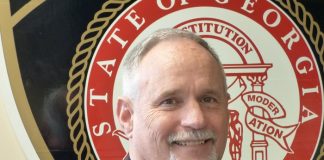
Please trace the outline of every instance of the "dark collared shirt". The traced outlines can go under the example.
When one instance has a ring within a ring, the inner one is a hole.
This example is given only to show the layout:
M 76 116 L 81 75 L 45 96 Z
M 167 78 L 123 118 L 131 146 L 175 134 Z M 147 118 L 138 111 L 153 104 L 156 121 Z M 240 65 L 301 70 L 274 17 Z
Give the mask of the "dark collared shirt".
M 127 154 L 123 160 L 131 160 L 129 154 Z

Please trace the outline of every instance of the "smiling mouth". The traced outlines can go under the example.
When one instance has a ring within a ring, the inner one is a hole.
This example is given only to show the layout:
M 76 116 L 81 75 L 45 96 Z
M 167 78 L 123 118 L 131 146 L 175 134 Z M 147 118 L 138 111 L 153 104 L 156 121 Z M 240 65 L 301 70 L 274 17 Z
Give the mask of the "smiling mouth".
M 182 147 L 193 147 L 204 146 L 207 144 L 213 144 L 217 141 L 216 136 L 212 131 L 208 130 L 193 130 L 191 131 L 187 131 L 179 132 L 172 134 L 168 137 L 168 141 L 170 145 L 172 145 Z
M 205 140 L 193 140 L 189 141 L 191 140 L 185 141 L 175 141 L 171 143 L 174 144 L 181 146 L 192 146 L 205 144 L 210 141 L 211 141 L 211 139 L 207 139 Z

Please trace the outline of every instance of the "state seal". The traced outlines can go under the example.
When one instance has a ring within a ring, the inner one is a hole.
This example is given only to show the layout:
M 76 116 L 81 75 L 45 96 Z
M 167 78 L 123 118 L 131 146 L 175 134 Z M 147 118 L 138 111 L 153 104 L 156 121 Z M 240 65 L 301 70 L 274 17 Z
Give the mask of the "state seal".
M 321 75 L 323 63 L 323 33 L 319 30 L 308 35 L 312 40 L 312 34 L 320 35 L 310 43 L 304 33 L 310 32 L 299 27 L 306 26 L 309 22 L 314 23 L 310 16 L 304 19 L 297 18 L 297 23 L 283 10 L 285 2 L 260 1 L 244 0 L 240 1 L 218 0 L 199 1 L 185 0 L 155 0 L 153 1 L 136 1 L 122 11 L 126 1 L 107 2 L 90 23 L 77 49 L 70 72 L 69 91 L 67 98 L 69 104 L 68 109 L 70 129 L 75 151 L 80 155 L 91 159 L 122 159 L 127 152 L 127 138 L 120 129 L 115 116 L 116 100 L 122 91 L 121 74 L 123 70 L 119 67 L 125 55 L 140 41 L 154 31 L 163 28 L 176 28 L 193 32 L 206 39 L 219 55 L 224 65 L 224 69 L 227 77 L 228 90 L 231 95 L 229 102 L 230 116 L 230 122 L 227 148 L 224 154 L 224 159 L 245 160 L 295 159 L 300 160 L 315 158 L 316 149 L 321 147 L 320 141 L 323 123 L 323 81 Z M 118 6 L 115 11 L 109 12 L 110 16 L 103 18 L 112 2 Z M 296 1 L 296 6 L 307 16 L 307 11 Z M 84 119 L 73 118 L 84 114 Z M 316 30 L 316 24 L 310 31 Z M 114 21 L 110 22 L 113 17 Z

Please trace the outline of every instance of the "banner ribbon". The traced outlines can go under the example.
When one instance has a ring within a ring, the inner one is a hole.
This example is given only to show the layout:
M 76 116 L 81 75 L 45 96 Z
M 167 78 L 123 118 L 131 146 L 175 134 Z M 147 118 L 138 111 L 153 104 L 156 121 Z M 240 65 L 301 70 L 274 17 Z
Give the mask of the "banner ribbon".
M 299 123 L 289 126 L 281 126 L 276 123 L 272 120 L 286 117 L 285 111 L 281 104 L 268 94 L 261 92 L 248 92 L 242 95 L 242 99 L 248 108 L 247 113 L 245 118 L 245 122 L 247 126 L 250 130 L 254 132 L 271 138 L 285 150 L 290 153 L 294 153 L 287 142 L 287 137 L 295 131 L 299 125 Z M 257 115 L 254 111 L 255 108 L 261 108 L 263 111 L 263 115 Z

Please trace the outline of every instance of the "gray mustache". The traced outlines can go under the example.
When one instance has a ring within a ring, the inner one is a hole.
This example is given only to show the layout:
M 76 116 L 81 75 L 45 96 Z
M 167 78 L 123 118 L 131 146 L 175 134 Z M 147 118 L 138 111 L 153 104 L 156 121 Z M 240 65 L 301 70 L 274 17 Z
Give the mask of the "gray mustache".
M 192 130 L 190 131 L 185 131 L 173 133 L 168 137 L 168 141 L 170 145 L 171 144 L 176 141 L 194 140 L 212 140 L 213 142 L 216 141 L 216 137 L 215 133 L 209 130 Z

